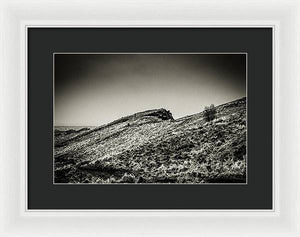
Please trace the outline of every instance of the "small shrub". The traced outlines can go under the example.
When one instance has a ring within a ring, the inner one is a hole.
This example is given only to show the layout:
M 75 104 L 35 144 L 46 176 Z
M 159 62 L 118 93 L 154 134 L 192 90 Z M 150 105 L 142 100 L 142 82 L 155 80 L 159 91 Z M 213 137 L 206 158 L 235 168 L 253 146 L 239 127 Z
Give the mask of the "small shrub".
M 160 175 L 165 175 L 167 172 L 167 167 L 163 164 L 157 169 L 157 173 Z
M 129 174 L 125 173 L 122 177 L 120 181 L 122 183 L 135 183 L 135 176 L 133 174 Z
M 211 104 L 208 108 L 208 106 L 205 107 L 204 112 L 204 119 L 208 122 L 214 120 L 216 117 L 216 109 L 214 105 L 215 104 Z

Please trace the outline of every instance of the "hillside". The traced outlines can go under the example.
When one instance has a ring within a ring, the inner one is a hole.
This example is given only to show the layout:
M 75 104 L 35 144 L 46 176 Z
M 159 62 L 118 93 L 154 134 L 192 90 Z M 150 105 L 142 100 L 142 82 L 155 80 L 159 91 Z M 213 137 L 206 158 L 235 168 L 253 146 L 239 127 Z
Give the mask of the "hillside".
M 92 129 L 69 130 L 65 131 L 55 130 L 55 183 L 237 183 L 246 183 L 246 97 L 216 107 L 217 117 L 212 121 L 206 122 L 203 116 L 203 112 L 174 120 L 171 113 L 165 109 L 149 110 L 124 117 L 105 125 Z

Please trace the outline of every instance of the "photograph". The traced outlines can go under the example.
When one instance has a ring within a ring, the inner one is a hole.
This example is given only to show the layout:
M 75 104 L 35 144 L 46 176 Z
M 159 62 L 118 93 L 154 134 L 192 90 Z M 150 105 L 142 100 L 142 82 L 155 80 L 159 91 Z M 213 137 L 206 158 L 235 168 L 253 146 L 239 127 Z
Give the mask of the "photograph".
M 82 53 L 58 52 L 53 54 L 53 184 L 156 184 L 184 184 L 188 185 L 221 184 L 247 184 L 247 52 L 213 53 Z

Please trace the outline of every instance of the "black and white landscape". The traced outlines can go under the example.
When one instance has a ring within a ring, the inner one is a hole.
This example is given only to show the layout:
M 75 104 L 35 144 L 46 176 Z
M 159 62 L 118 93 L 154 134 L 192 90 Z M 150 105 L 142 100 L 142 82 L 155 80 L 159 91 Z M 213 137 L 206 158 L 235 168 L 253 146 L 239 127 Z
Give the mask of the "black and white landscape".
M 185 183 L 194 184 L 217 183 L 246 183 L 247 157 L 247 115 L 246 86 L 246 54 L 54 54 L 55 83 L 54 94 L 55 98 L 54 139 L 54 183 L 80 183 L 91 184 L 129 183 L 152 184 L 171 183 L 178 184 Z

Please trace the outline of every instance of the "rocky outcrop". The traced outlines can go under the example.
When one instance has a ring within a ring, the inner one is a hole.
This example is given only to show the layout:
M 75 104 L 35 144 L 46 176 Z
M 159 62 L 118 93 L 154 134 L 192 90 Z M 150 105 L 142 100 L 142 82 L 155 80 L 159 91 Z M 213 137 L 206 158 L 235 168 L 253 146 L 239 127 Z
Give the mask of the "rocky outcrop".
M 158 109 L 160 110 L 154 110 L 146 114 L 146 116 L 153 116 L 158 118 L 162 120 L 174 120 L 174 119 L 171 112 L 167 110 L 163 109 Z

